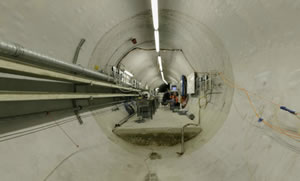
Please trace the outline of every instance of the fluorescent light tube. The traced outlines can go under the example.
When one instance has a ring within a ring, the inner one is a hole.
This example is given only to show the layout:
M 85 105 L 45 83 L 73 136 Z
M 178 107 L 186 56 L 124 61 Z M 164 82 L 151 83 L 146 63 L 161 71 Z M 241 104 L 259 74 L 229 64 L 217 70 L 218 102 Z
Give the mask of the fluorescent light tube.
M 168 84 L 164 77 L 164 75 L 162 71 L 161 73 L 162 79 L 165 84 Z
M 163 78 L 163 82 L 166 84 L 168 84 L 166 80 Z
M 123 72 L 131 77 L 133 77 L 133 74 L 126 70 Z
M 159 53 L 160 49 L 160 43 L 159 40 L 160 42 L 159 37 L 159 31 L 157 30 L 154 31 L 155 44 L 156 52 Z
M 163 70 L 161 58 L 161 56 L 158 56 L 158 62 L 161 73 Z
M 153 24 L 154 30 L 158 30 L 159 26 L 158 13 L 158 0 L 151 0 L 152 14 L 153 20 Z

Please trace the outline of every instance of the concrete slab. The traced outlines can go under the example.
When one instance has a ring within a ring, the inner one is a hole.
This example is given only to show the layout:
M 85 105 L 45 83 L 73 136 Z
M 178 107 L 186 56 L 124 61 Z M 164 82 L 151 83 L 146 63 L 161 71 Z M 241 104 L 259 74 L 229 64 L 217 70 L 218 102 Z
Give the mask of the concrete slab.
M 115 129 L 113 132 L 125 140 L 138 145 L 147 145 L 168 146 L 172 146 L 177 144 L 180 143 L 181 139 L 181 132 L 182 128 L 180 127 L 172 127 L 150 128 L 123 128 L 122 127 Z M 198 135 L 201 131 L 202 129 L 199 127 L 189 127 L 185 129 L 184 134 L 185 141 L 187 141 L 193 138 Z
M 196 123 L 193 121 L 188 119 L 186 116 L 177 114 L 172 112 L 166 108 L 160 108 L 153 117 L 153 119 L 148 119 L 143 122 L 139 122 L 136 116 L 132 118 L 126 123 L 120 127 L 114 129 L 113 132 L 120 137 L 125 140 L 131 143 L 139 145 L 149 145 L 166 146 L 170 146 L 175 145 L 181 142 L 182 128 L 185 124 L 190 123 Z M 192 139 L 200 133 L 202 129 L 199 127 L 191 126 L 184 129 L 184 135 L 185 141 Z

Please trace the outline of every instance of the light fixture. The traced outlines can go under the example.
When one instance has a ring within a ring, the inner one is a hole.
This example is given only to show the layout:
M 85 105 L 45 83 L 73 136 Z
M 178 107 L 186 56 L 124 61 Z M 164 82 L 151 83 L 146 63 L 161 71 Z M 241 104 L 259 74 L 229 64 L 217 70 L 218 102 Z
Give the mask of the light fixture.
M 155 44 L 156 52 L 159 53 L 160 49 L 160 43 L 159 40 L 160 42 L 159 37 L 159 31 L 157 30 L 154 31 Z
M 158 56 L 158 62 L 161 73 L 163 70 L 161 58 L 161 56 Z
M 133 74 L 126 70 L 125 69 L 124 73 L 131 77 L 133 77 Z
M 163 82 L 166 84 L 168 84 L 166 80 L 163 78 Z
M 158 30 L 159 26 L 158 13 L 158 0 L 151 0 L 152 14 L 153 20 L 153 24 L 154 30 Z
M 161 72 L 161 76 L 164 81 L 164 74 L 165 73 Z
M 158 10 L 158 0 L 151 0 L 152 15 L 153 21 L 154 32 L 155 44 L 155 48 L 157 53 L 161 52 L 160 51 L 160 47 L 159 30 L 158 32 L 159 27 Z M 161 74 L 162 79 L 166 85 L 167 84 L 168 84 L 164 78 L 162 63 L 161 58 L 162 57 L 158 56 L 158 61 Z
M 168 84 L 164 77 L 164 74 L 161 70 L 161 75 L 162 79 L 165 84 Z

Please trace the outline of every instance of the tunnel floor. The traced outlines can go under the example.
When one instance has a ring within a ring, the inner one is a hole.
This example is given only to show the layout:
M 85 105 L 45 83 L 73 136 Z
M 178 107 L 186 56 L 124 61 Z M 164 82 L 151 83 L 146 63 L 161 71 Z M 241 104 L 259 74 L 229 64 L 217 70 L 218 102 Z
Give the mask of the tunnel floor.
M 157 111 L 153 117 L 153 119 L 145 119 L 141 121 L 137 116 L 131 118 L 124 124 L 120 127 L 115 128 L 113 131 L 114 133 L 123 139 L 131 143 L 139 145 L 147 145 L 166 146 L 170 146 L 175 145 L 181 142 L 182 130 L 183 126 L 189 123 L 196 123 L 196 120 L 191 120 L 185 115 L 180 115 L 177 113 L 170 110 L 168 106 L 161 106 Z M 198 135 L 201 131 L 201 127 L 191 126 L 184 129 L 184 140 L 186 141 L 191 139 Z

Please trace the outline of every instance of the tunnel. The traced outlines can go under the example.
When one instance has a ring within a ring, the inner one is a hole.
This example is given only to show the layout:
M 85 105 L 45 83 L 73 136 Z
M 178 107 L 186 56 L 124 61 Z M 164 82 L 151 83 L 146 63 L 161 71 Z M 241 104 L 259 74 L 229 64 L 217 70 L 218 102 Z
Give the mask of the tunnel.
M 294 0 L 113 0 L 92 0 L 86 1 L 2 0 L 0 7 L 0 181 L 96 181 L 266 181 L 299 180 L 300 156 L 300 59 L 300 1 Z

